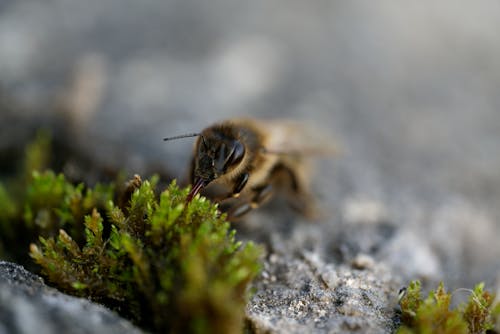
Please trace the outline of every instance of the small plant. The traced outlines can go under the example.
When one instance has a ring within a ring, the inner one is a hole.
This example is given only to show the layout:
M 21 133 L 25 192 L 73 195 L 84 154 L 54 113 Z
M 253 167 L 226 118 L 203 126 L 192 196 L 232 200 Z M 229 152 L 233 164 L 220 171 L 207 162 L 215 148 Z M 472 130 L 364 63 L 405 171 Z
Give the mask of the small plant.
M 61 225 L 72 227 L 81 222 L 84 227 L 84 239 L 81 245 L 63 229 L 59 230 L 57 237 L 40 238 L 40 246 L 31 244 L 30 255 L 42 268 L 43 274 L 61 290 L 102 303 L 131 319 L 143 327 L 155 331 L 232 333 L 241 331 L 248 284 L 259 271 L 259 250 L 252 242 L 244 245 L 234 240 L 234 231 L 229 232 L 229 223 L 219 216 L 216 206 L 198 195 L 190 204 L 185 204 L 188 189 L 180 189 L 174 182 L 160 196 L 159 203 L 154 197 L 154 180 L 142 182 L 133 193 L 129 206 L 123 210 L 109 199 L 103 212 L 94 208 L 91 213 L 81 218 L 82 206 L 75 203 L 94 205 L 93 190 L 80 197 L 81 189 L 69 186 L 50 187 L 56 194 L 43 194 L 48 198 L 61 196 L 60 208 L 42 214 L 43 219 L 56 215 Z M 54 183 L 59 184 L 63 178 L 49 173 L 35 175 L 34 182 Z M 33 221 L 32 208 L 27 208 L 28 222 Z M 103 191 L 101 199 L 109 198 Z
M 421 285 L 419 281 L 412 281 L 399 302 L 401 309 L 401 326 L 397 332 L 400 333 L 454 333 L 484 333 L 494 329 L 500 313 L 500 303 L 494 304 L 494 298 L 489 292 L 484 290 L 484 284 L 480 283 L 472 290 L 468 290 L 470 294 L 467 304 L 466 302 L 453 309 L 449 309 L 452 295 L 446 291 L 442 282 L 435 291 L 430 291 L 428 298 L 422 299 L 421 295 Z
M 235 240 L 235 233 L 217 207 L 203 197 L 197 196 L 187 205 L 186 200 L 189 189 L 180 189 L 174 182 L 160 194 L 156 192 L 158 177 L 143 182 L 137 175 L 124 190 L 112 184 L 98 184 L 93 187 L 71 183 L 62 175 L 51 171 L 39 172 L 30 169 L 43 169 L 47 164 L 47 151 L 50 147 L 46 136 L 40 134 L 36 141 L 27 148 L 24 167 L 14 178 L 0 182 L 0 258 L 10 259 L 29 266 L 27 252 L 37 265 L 31 269 L 40 270 L 50 284 L 67 293 L 87 298 L 109 307 L 148 331 L 157 332 L 214 333 L 235 333 L 243 331 L 243 317 L 248 295 L 248 285 L 260 270 L 261 249 L 250 242 L 244 244 Z
M 45 198 L 33 188 L 37 186 L 32 182 L 34 173 L 33 171 L 46 169 L 50 159 L 51 154 L 50 135 L 44 131 L 39 131 L 33 141 L 25 147 L 23 161 L 11 161 L 10 163 L 15 166 L 16 173 L 6 173 L 1 175 L 0 184 L 0 258 L 20 263 L 30 268 L 29 258 L 26 249 L 28 248 L 29 242 L 35 240 L 38 233 L 44 235 L 42 212 L 38 218 L 42 219 L 41 221 L 31 221 L 31 226 L 25 223 L 24 218 L 25 207 L 34 205 L 33 200 L 40 203 L 54 201 L 54 198 Z M 37 199 L 33 198 L 36 196 L 40 197 Z

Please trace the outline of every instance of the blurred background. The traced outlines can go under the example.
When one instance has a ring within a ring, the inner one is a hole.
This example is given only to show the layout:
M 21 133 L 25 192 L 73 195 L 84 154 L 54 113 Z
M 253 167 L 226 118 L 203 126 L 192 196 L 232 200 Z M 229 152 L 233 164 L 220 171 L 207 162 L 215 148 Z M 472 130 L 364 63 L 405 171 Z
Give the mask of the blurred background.
M 469 2 L 456 0 L 405 2 L 394 0 L 371 1 L 283 0 L 274 1 L 186 0 L 154 1 L 109 0 L 0 1 L 0 151 L 4 173 L 11 168 L 9 162 L 40 127 L 52 129 L 55 140 L 65 144 L 65 151 L 74 150 L 90 165 L 142 174 L 163 173 L 172 177 L 184 177 L 191 151 L 192 139 L 164 143 L 162 137 L 198 131 L 218 120 L 241 116 L 293 119 L 316 125 L 342 149 L 342 155 L 319 163 L 314 183 L 317 199 L 330 210 L 323 223 L 315 226 L 300 224 L 299 230 L 321 239 L 317 242 L 299 242 L 286 247 L 312 247 L 329 264 L 365 252 L 391 268 L 404 279 L 444 280 L 452 287 L 469 286 L 481 280 L 492 286 L 500 277 L 500 47 L 500 2 L 491 0 Z M 81 174 L 92 170 L 76 162 L 64 172 Z M 100 176 L 83 176 L 94 183 Z M 264 213 L 252 219 L 271 219 Z M 267 221 L 264 229 L 274 229 Z

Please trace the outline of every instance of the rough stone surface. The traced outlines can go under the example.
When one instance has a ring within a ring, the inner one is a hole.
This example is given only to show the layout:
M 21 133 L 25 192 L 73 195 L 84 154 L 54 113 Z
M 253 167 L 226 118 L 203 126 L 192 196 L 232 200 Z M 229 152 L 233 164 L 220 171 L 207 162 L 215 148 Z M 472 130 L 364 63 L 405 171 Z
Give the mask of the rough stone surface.
M 328 265 L 318 258 L 317 254 L 304 252 L 301 257 L 281 256 L 272 253 L 265 263 L 264 271 L 255 284 L 256 293 L 252 298 L 247 311 L 247 316 L 253 330 L 257 333 L 298 333 L 313 332 L 324 333 L 358 331 L 377 333 L 386 333 L 394 328 L 394 314 L 395 300 L 391 300 L 392 290 L 398 286 L 389 270 L 380 265 L 368 270 L 356 270 L 349 266 Z
M 483 280 L 489 288 L 500 282 L 500 94 L 500 19 L 500 5 L 496 2 L 421 1 L 410 4 L 396 0 L 372 1 L 289 1 L 182 0 L 149 2 L 115 0 L 61 1 L 11 1 L 0 3 L 0 88 L 20 105 L 7 112 L 0 121 L 0 148 L 21 148 L 35 128 L 43 124 L 56 129 L 56 138 L 86 156 L 85 164 L 77 159 L 65 165 L 65 171 L 97 181 L 99 173 L 91 174 L 92 169 L 125 168 L 131 173 L 163 172 L 183 178 L 193 144 L 189 139 L 163 143 L 162 137 L 197 131 L 217 120 L 240 116 L 295 119 L 319 126 L 335 138 L 343 153 L 334 159 L 319 161 L 313 187 L 322 218 L 311 224 L 275 203 L 254 213 L 237 225 L 238 237 L 260 241 L 267 247 L 266 270 L 255 284 L 256 292 L 248 307 L 249 326 L 263 332 L 383 332 L 391 329 L 391 303 L 400 286 L 412 279 L 422 279 L 428 288 L 443 279 L 449 288 L 470 287 Z
M 8 262 L 0 261 L 0 333 L 20 334 L 37 333 L 41 334 L 58 333 L 76 333 L 80 334 L 91 333 L 143 333 L 130 323 L 102 306 L 92 303 L 87 300 L 68 296 L 46 286 L 41 278 L 27 271 L 21 266 Z

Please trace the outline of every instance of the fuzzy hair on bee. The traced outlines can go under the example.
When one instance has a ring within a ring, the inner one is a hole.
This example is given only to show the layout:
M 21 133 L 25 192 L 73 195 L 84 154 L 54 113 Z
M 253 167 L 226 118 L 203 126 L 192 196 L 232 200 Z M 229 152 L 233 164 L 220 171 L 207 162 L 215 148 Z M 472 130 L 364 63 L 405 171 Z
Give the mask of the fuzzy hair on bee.
M 170 140 L 188 137 L 197 137 L 190 165 L 188 178 L 191 185 L 191 190 L 188 195 L 188 201 L 201 192 L 212 200 L 221 204 L 227 202 L 232 203 L 227 210 L 229 219 L 237 219 L 268 201 L 278 190 L 286 194 L 291 206 L 306 216 L 314 216 L 310 205 L 312 198 L 309 191 L 311 165 L 309 157 L 313 155 L 334 153 L 334 147 L 311 147 L 311 143 L 322 143 L 317 137 L 312 142 L 310 138 L 319 136 L 313 131 L 305 132 L 302 123 L 280 120 L 235 119 L 220 122 L 206 128 L 201 132 L 166 138 L 163 140 Z M 210 188 L 218 190 L 210 192 Z

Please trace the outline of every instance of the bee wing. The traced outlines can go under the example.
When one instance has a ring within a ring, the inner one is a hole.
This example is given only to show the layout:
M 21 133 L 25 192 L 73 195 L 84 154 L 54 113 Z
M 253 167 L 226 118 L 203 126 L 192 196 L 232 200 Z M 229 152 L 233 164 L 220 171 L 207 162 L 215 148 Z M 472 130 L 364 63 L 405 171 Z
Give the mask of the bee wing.
M 316 125 L 301 121 L 283 120 L 264 121 L 260 126 L 267 134 L 264 143 L 265 152 L 272 154 L 299 155 L 330 156 L 338 154 L 339 150 L 335 143 L 336 141 L 329 132 Z

